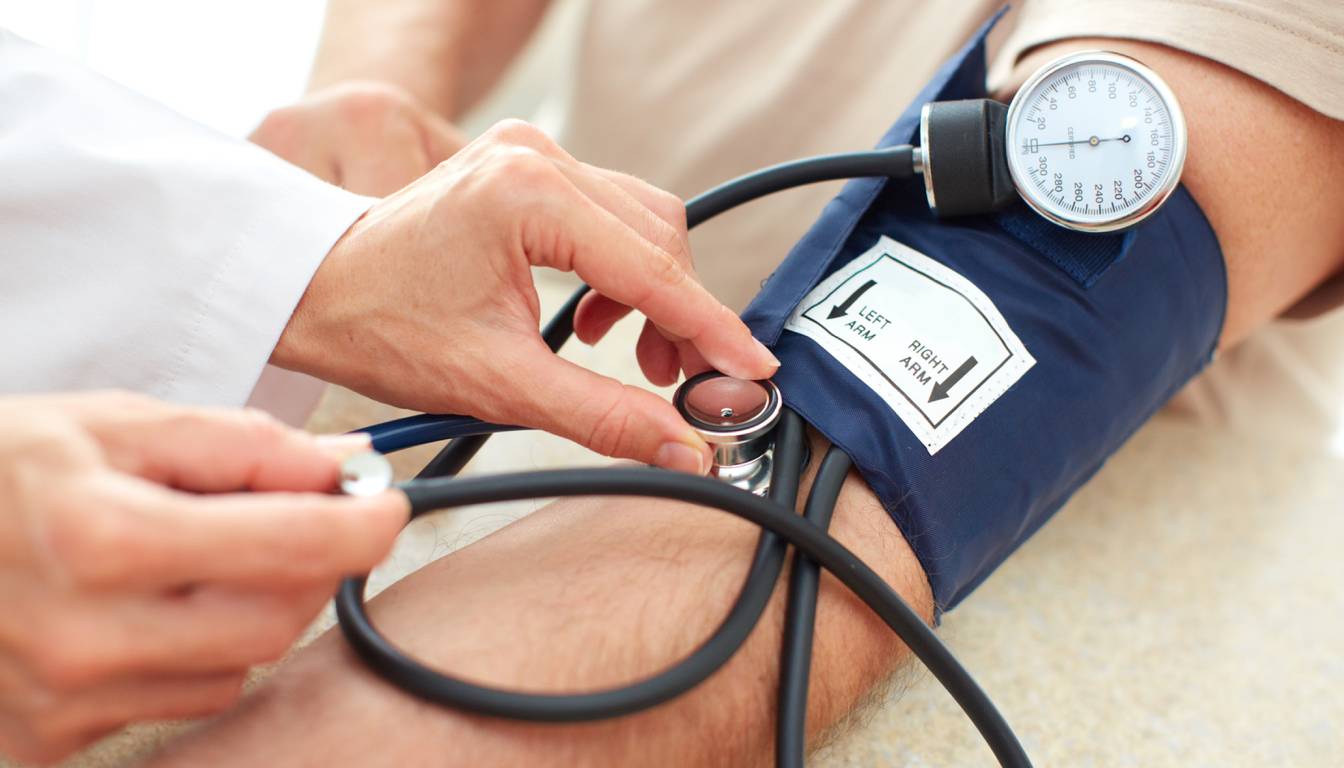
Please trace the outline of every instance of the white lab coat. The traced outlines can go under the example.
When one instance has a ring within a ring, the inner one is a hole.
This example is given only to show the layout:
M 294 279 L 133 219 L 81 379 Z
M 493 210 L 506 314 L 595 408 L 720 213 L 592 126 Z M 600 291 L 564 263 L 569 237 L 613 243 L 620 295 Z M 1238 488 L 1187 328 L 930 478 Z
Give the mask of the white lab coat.
M 330 185 L 248 143 L 213 132 L 86 70 L 78 63 L 0 30 L 0 340 L 0 394 L 116 387 L 186 403 L 239 405 L 248 400 L 294 307 L 328 249 L 372 201 Z

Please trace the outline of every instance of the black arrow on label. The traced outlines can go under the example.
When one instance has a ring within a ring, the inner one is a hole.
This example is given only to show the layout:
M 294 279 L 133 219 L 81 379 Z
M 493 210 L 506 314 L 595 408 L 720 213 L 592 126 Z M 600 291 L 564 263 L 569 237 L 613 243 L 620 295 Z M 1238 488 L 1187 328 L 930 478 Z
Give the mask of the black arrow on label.
M 827 319 L 834 319 L 840 317 L 845 316 L 853 303 L 863 294 L 875 285 L 875 280 L 868 280 L 851 294 L 845 301 L 838 305 L 834 305 L 828 314 Z
M 977 365 L 977 360 L 972 356 L 965 361 L 942 382 L 934 384 L 929 401 L 931 403 L 947 398 L 950 390 L 969 372 Z

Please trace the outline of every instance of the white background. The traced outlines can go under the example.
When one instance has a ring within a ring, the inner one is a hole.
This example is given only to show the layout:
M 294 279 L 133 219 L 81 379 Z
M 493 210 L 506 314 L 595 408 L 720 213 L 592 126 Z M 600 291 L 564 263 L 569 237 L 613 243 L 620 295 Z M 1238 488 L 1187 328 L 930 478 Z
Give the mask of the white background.
M 38 43 L 73 56 L 95 70 L 198 121 L 235 136 L 246 136 L 270 110 L 298 99 L 303 92 L 320 32 L 327 0 L 0 0 L 0 26 Z M 565 70 L 583 9 L 582 0 L 557 0 L 525 54 L 505 74 L 495 92 L 463 121 L 462 128 L 472 135 L 502 117 L 530 118 L 546 128 L 559 116 L 548 110 L 546 86 Z
M 246 135 L 270 109 L 296 99 L 303 90 L 320 29 L 325 0 L 232 0 L 228 2 L 182 2 L 178 0 L 0 0 L 0 25 L 24 37 L 73 56 L 106 75 L 156 99 L 197 120 L 233 135 Z

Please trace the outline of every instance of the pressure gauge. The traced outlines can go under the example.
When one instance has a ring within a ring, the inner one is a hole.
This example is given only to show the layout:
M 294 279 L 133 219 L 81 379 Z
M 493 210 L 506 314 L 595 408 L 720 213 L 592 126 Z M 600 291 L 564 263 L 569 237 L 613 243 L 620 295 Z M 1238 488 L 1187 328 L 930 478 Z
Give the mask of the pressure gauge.
M 1154 212 L 1178 186 L 1186 152 L 1186 128 L 1180 108 L 1172 92 L 1154 72 L 1131 58 L 1110 52 L 1090 51 L 1070 55 L 1047 64 L 1023 85 L 1008 107 L 1006 148 L 1009 173 L 1019 194 L 1038 213 L 1057 224 L 1080 231 L 1105 232 L 1130 227 Z

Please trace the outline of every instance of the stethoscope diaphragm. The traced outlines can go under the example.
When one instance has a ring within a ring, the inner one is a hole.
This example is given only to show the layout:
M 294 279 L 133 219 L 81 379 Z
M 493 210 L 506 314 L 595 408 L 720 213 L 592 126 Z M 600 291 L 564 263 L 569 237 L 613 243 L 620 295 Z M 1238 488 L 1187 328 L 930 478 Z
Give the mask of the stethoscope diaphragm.
M 712 474 L 726 482 L 762 496 L 769 488 L 773 432 L 782 411 L 782 399 L 778 389 L 771 381 L 738 379 L 714 371 L 694 375 L 678 388 L 672 401 L 682 416 L 714 450 Z

